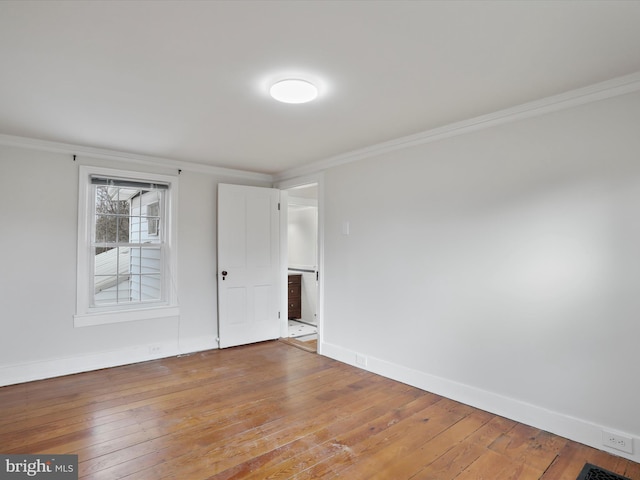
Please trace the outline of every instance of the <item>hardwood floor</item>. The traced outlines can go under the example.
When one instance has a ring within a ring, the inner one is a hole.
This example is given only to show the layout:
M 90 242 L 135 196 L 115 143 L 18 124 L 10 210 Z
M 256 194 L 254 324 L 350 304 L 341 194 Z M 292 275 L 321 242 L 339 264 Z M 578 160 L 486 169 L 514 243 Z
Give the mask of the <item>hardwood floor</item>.
M 350 479 L 504 480 L 509 479 L 575 480 L 586 461 L 635 480 L 640 480 L 640 465 L 544 432 L 276 341 L 155 361 L 0 388 L 0 453 L 67 453 L 79 455 L 79 474 L 82 479 L 188 480 L 211 479 L 311 479 L 340 477 Z

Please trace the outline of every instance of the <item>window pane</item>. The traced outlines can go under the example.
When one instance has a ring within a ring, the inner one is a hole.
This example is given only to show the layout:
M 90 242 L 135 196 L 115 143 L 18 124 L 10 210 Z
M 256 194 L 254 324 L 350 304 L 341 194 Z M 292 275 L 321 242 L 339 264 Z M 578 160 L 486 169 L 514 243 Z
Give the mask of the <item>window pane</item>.
M 130 272 L 133 274 L 141 274 L 141 249 L 138 247 L 130 247 Z
M 161 300 L 161 287 L 162 287 L 160 275 L 131 275 L 131 282 L 132 298 L 139 301 L 146 301 Z
M 128 199 L 120 193 L 121 188 L 116 187 L 96 186 L 96 200 L 95 207 L 96 214 L 114 214 L 128 215 L 129 213 Z
M 129 243 L 129 237 L 130 239 L 129 231 L 130 219 L 127 215 L 126 217 L 117 217 L 118 228 L 118 232 L 117 241 L 119 243 Z
M 140 243 L 141 238 L 140 231 L 140 217 L 135 216 L 131 216 L 129 219 L 129 243 Z
M 161 279 L 160 275 L 142 275 L 142 288 L 141 295 L 143 301 L 156 300 L 160 300 L 161 296 Z
M 122 188 L 116 187 L 111 187 L 114 192 L 114 197 L 118 200 L 115 212 L 120 215 L 127 216 L 130 214 L 130 199 L 137 194 L 137 190 L 133 189 Z M 117 188 L 117 194 L 115 193 Z
M 96 198 L 95 196 L 95 209 L 96 213 L 107 213 L 111 212 L 109 206 L 111 203 L 111 198 L 109 194 L 108 188 L 104 186 L 97 186 L 95 189 Z
M 103 275 L 116 275 L 118 271 L 119 253 L 119 248 L 105 248 L 95 247 L 94 268 L 94 273 L 96 276 Z
M 94 303 L 97 305 L 113 304 L 117 302 L 117 276 L 95 276 L 94 281 Z
M 112 215 L 100 214 L 102 215 L 96 215 L 96 228 L 95 239 L 96 243 L 116 243 L 118 236 L 118 218 Z
M 106 243 L 107 239 L 107 223 L 108 223 L 104 217 L 98 214 L 95 219 L 95 243 Z
M 130 271 L 134 274 L 159 274 L 162 270 L 162 249 L 155 247 L 131 247 Z
M 130 278 L 127 274 L 126 276 L 111 276 L 107 278 L 98 276 L 95 277 L 94 292 L 94 305 L 99 306 L 110 305 L 126 303 L 130 303 L 131 299 L 131 285 Z
M 130 289 L 131 287 L 130 295 L 131 301 L 137 302 L 141 302 L 141 289 L 140 284 L 141 280 L 141 276 L 136 274 L 132 274 L 130 280 Z
M 161 273 L 162 263 L 161 254 L 161 250 L 158 248 L 151 248 L 143 247 L 141 250 L 140 273 L 145 274 L 157 274 Z

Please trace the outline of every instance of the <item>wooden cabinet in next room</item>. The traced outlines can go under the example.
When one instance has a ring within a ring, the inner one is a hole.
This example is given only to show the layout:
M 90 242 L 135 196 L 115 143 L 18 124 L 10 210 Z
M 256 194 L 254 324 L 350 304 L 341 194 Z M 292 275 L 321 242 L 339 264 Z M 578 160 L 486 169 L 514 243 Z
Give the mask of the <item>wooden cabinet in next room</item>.
M 301 281 L 302 275 L 298 274 L 288 275 L 288 319 L 297 319 L 301 318 Z

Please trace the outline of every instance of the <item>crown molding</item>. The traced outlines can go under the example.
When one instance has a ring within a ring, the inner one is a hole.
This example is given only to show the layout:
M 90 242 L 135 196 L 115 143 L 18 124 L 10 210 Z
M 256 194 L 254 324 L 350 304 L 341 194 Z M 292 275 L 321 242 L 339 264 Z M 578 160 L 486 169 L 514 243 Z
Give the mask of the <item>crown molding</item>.
M 206 165 L 197 163 L 165 158 L 123 152 L 97 148 L 29 138 L 25 137 L 0 134 L 0 145 L 10 146 L 43 151 L 73 155 L 84 156 L 99 159 L 117 161 L 179 169 L 179 170 L 231 177 L 236 177 L 267 182 L 273 182 L 273 175 Z
M 545 98 L 505 109 L 496 112 L 457 122 L 425 131 L 420 133 L 399 138 L 317 161 L 307 165 L 283 171 L 274 175 L 275 179 L 279 181 L 319 172 L 334 167 L 374 157 L 382 154 L 461 135 L 495 126 L 570 108 L 629 93 L 640 91 L 640 72 L 631 74 Z

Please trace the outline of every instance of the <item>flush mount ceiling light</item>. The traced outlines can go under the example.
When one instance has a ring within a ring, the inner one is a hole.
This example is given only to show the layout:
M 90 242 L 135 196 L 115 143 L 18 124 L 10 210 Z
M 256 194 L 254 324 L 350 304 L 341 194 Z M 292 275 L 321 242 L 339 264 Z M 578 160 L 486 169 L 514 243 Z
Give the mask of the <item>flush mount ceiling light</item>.
M 310 102 L 318 96 L 318 90 L 316 86 L 306 80 L 298 79 L 287 79 L 274 83 L 270 89 L 270 95 L 276 100 L 286 103 L 297 104 Z

